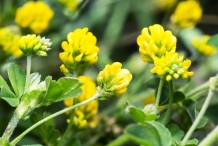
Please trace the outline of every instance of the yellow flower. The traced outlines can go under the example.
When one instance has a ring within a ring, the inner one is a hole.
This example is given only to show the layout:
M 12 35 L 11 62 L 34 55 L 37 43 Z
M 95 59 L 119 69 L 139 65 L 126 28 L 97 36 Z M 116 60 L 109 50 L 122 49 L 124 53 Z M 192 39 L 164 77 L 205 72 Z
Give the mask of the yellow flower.
M 22 51 L 19 49 L 18 42 L 21 36 L 20 35 L 18 31 L 18 28 L 15 26 L 10 26 L 6 27 L 0 28 L 0 47 L 1 45 L 3 50 L 7 55 L 11 56 L 15 56 L 18 57 L 22 55 Z
M 84 28 L 82 29 L 77 29 L 73 32 L 70 32 L 67 36 L 67 41 L 62 42 L 62 47 L 64 51 L 65 52 L 60 53 L 59 56 L 65 67 L 70 71 L 76 72 L 78 74 L 82 74 L 88 66 L 89 66 L 97 62 L 98 58 L 97 53 L 98 55 L 99 49 L 96 45 L 97 41 L 96 37 L 90 32 L 88 32 L 88 28 Z
M 155 73 L 161 76 L 165 76 L 167 81 L 171 80 L 173 78 L 177 79 L 180 78 L 186 78 L 193 75 L 194 74 L 193 72 L 189 72 L 187 71 L 191 64 L 191 61 L 187 59 L 184 62 L 183 59 L 185 57 L 181 56 L 178 56 L 178 53 L 172 52 L 166 52 L 166 54 L 159 59 L 155 60 L 154 62 L 154 66 L 151 70 L 152 73 Z
M 163 27 L 161 25 L 157 24 L 156 24 L 152 26 L 149 26 L 149 28 L 143 28 L 141 34 L 142 35 L 139 35 L 137 39 L 137 43 L 139 46 L 139 51 L 141 55 L 143 61 L 153 63 L 153 61 L 161 57 L 165 54 L 166 50 L 168 52 L 175 52 L 176 48 L 176 44 L 177 40 L 175 36 L 172 35 L 171 31 L 164 31 Z M 150 30 L 150 34 L 149 32 Z
M 75 109 L 75 116 L 73 120 L 74 123 L 76 127 L 82 128 L 86 126 L 87 125 L 92 128 L 96 127 L 97 123 L 97 120 L 96 115 L 98 111 L 98 101 L 96 100 L 84 105 L 79 107 Z M 82 82 L 84 83 L 82 87 L 83 94 L 76 98 L 78 103 L 86 100 L 92 97 L 96 92 L 96 86 L 94 82 L 91 77 L 83 76 L 79 76 L 78 79 Z M 73 98 L 70 98 L 63 101 L 66 107 L 72 106 L 73 104 Z
M 29 1 L 22 6 L 23 7 L 18 8 L 16 14 L 15 18 L 15 22 L 20 25 L 20 26 L 25 28 L 29 27 L 34 33 L 39 34 L 46 30 L 48 28 L 50 20 L 52 19 L 53 15 L 54 15 L 52 10 L 42 1 L 33 2 L 35 1 L 33 1 Z
M 182 28 L 188 27 L 192 27 L 196 25 L 200 19 L 202 15 L 202 9 L 199 2 L 195 0 L 189 0 L 185 1 L 181 1 L 176 8 L 172 16 L 171 17 L 171 21 L 175 24 Z
M 165 9 L 163 10 L 171 8 L 176 2 L 178 0 L 156 0 L 154 1 L 156 5 L 162 9 Z
M 67 9 L 71 11 L 75 10 L 82 1 L 83 0 L 59 0 Z
M 50 47 L 52 43 L 51 44 L 50 39 L 46 39 L 45 37 L 41 38 L 40 36 L 35 36 L 37 35 L 34 34 L 30 35 L 22 36 L 19 41 L 19 46 L 22 52 L 27 55 L 31 55 L 35 53 L 36 53 L 40 56 L 47 56 L 46 50 L 47 51 L 51 49 L 48 47 Z
M 204 35 L 201 37 L 197 37 L 192 40 L 192 44 L 197 51 L 203 55 L 208 56 L 214 54 L 216 52 L 216 48 L 208 44 L 207 43 L 208 39 L 209 41 L 210 36 L 208 35 Z
M 106 67 L 98 74 L 97 81 L 99 88 L 100 91 L 103 90 L 103 93 L 106 98 L 109 98 L 115 96 L 121 96 L 127 90 L 127 86 L 128 86 L 132 78 L 132 76 L 130 72 L 126 69 L 121 69 L 122 65 L 122 64 L 118 62 L 114 62 L 114 63 L 110 65 L 106 65 Z

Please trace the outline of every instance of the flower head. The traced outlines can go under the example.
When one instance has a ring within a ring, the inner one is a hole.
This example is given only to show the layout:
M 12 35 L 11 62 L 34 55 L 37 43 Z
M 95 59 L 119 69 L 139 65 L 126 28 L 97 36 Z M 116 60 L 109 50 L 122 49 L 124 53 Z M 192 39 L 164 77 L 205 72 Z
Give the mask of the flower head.
M 182 28 L 188 27 L 192 27 L 196 25 L 196 23 L 200 20 L 202 13 L 202 9 L 199 2 L 196 0 L 186 0 L 188 1 L 183 1 L 179 2 L 178 6 L 176 8 L 172 16 L 171 17 L 171 21 L 175 24 Z
M 127 87 L 132 78 L 132 76 L 130 72 L 126 69 L 121 69 L 122 65 L 121 63 L 117 62 L 116 62 L 110 65 L 106 65 L 106 67 L 98 74 L 97 81 L 99 88 L 99 90 L 103 90 L 104 94 L 104 95 L 106 98 L 116 96 L 121 96 L 125 91 L 126 93 Z
M 214 54 L 216 52 L 216 48 L 208 44 L 207 43 L 208 39 L 209 41 L 210 36 L 206 35 L 201 36 L 203 37 L 197 37 L 192 40 L 192 44 L 196 50 L 200 53 L 205 56 L 208 56 Z
M 193 72 L 189 72 L 188 69 L 190 67 L 191 63 L 191 61 L 187 59 L 184 62 L 183 59 L 185 57 L 181 56 L 178 56 L 178 53 L 172 52 L 166 52 L 166 54 L 159 59 L 155 60 L 154 62 L 154 66 L 151 70 L 152 73 L 155 73 L 161 76 L 165 76 L 167 81 L 171 80 L 173 78 L 177 79 L 180 78 L 186 78 L 193 75 L 194 74 Z
M 97 40 L 95 36 L 90 32 L 88 32 L 88 28 L 84 28 L 82 29 L 77 29 L 73 32 L 70 32 L 67 36 L 67 41 L 62 42 L 62 47 L 64 51 L 65 52 L 60 53 L 59 56 L 61 60 L 64 64 L 65 68 L 66 68 L 70 71 L 76 72 L 79 74 L 83 73 L 87 67 L 97 62 L 98 58 L 97 53 L 98 55 L 99 49 L 96 45 Z
M 36 1 L 38 2 L 30 1 L 26 3 L 22 6 L 23 7 L 18 8 L 16 13 L 15 22 L 22 27 L 26 28 L 29 27 L 34 33 L 39 34 L 46 30 L 48 28 L 50 20 L 52 19 L 53 15 L 54 15 L 52 10 L 42 1 Z
M 97 120 L 96 115 L 98 111 L 98 100 L 95 100 L 85 105 L 79 107 L 75 109 L 75 115 L 73 121 L 75 126 L 79 128 L 83 128 L 86 126 L 92 127 L 92 128 L 96 127 L 97 123 Z M 94 82 L 91 77 L 83 76 L 79 76 L 78 79 L 82 82 L 84 83 L 82 87 L 83 94 L 78 97 L 77 98 L 77 102 L 79 103 L 88 99 L 93 96 L 96 92 L 96 86 Z M 74 103 L 73 98 L 69 98 L 69 99 L 64 100 L 64 104 L 68 107 L 73 105 Z
M 35 53 L 36 53 L 40 56 L 47 56 L 47 55 L 46 51 L 50 50 L 50 47 L 52 43 L 51 44 L 50 39 L 46 39 L 45 37 L 41 38 L 40 36 L 35 36 L 37 35 L 34 34 L 30 35 L 22 36 L 19 41 L 19 46 L 22 52 L 27 55 L 31 55 Z
M 0 41 L 0 45 L 5 53 L 6 56 L 14 56 L 18 57 L 22 55 L 22 51 L 19 49 L 18 42 L 21 36 L 20 35 L 18 31 L 18 28 L 15 26 L 10 26 L 6 27 L 0 28 L 0 37 L 1 35 Z
M 143 28 L 141 33 L 142 34 L 138 36 L 137 41 L 137 42 L 139 46 L 139 51 L 141 55 L 143 61 L 153 63 L 153 61 L 157 59 L 162 57 L 166 52 L 175 52 L 176 48 L 176 41 L 177 41 L 176 37 L 172 35 L 171 31 L 164 31 L 163 27 L 161 25 L 157 24 L 156 24 L 152 26 L 149 26 L 149 28 Z M 150 34 L 149 32 L 150 30 Z

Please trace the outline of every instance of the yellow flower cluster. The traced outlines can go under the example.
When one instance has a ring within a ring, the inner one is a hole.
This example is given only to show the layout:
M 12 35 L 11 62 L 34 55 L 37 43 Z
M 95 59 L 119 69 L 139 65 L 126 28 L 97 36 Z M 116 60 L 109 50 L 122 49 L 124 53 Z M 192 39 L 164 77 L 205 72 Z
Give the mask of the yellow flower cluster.
M 46 50 L 47 51 L 51 49 L 48 47 L 50 47 L 52 43 L 51 44 L 50 39 L 46 39 L 45 37 L 41 38 L 40 36 L 36 36 L 35 34 L 31 35 L 22 36 L 19 41 L 19 45 L 20 49 L 23 53 L 27 55 L 31 55 L 35 53 L 36 53 L 40 56 L 47 56 Z
M 52 19 L 53 15 L 54 15 L 52 10 L 42 1 L 36 1 L 38 2 L 30 1 L 26 3 L 21 7 L 17 9 L 15 20 L 17 24 L 21 25 L 20 26 L 25 28 L 29 27 L 34 33 L 39 34 L 46 30 L 48 28 L 50 20 Z
M 196 24 L 200 19 L 202 15 L 202 9 L 200 5 L 199 1 L 195 0 L 189 0 L 185 1 L 181 1 L 176 8 L 172 16 L 171 17 L 171 21 L 175 24 L 182 28 L 188 27 L 192 27 L 196 25 Z
M 92 128 L 96 127 L 97 123 L 98 123 L 96 115 L 98 111 L 98 100 L 96 100 L 84 105 L 79 107 L 75 109 L 75 115 L 73 119 L 73 122 L 75 126 L 79 128 L 83 128 L 86 126 L 92 127 Z M 77 102 L 81 102 L 86 100 L 93 96 L 96 92 L 96 86 L 94 82 L 91 77 L 83 76 L 79 76 L 78 79 L 82 82 L 84 83 L 82 87 L 83 94 L 78 97 L 77 98 Z M 68 107 L 73 105 L 73 98 L 68 99 L 64 100 L 64 104 Z
M 64 51 L 65 52 L 60 53 L 59 56 L 61 60 L 64 64 L 60 68 L 63 73 L 66 73 L 70 71 L 77 72 L 75 73 L 80 74 L 84 72 L 87 67 L 97 62 L 98 58 L 97 53 L 98 55 L 99 49 L 96 45 L 97 41 L 96 37 L 90 32 L 88 32 L 88 28 L 84 28 L 82 29 L 77 29 L 73 32 L 70 32 L 67 36 L 67 41 L 62 42 L 62 47 Z
M 216 48 L 208 44 L 207 43 L 208 39 L 209 41 L 210 36 L 208 35 L 204 35 L 201 37 L 197 37 L 192 40 L 192 44 L 197 51 L 203 55 L 208 56 L 214 54 L 216 52 Z
M 10 27 L 6 27 L 0 28 L 0 37 L 1 35 L 0 42 L 0 46 L 2 46 L 3 51 L 5 51 L 9 56 L 13 55 L 11 56 L 15 56 L 17 57 L 22 55 L 22 51 L 19 49 L 18 42 L 20 38 L 21 37 L 17 31 L 17 28 L 14 26 L 8 26 Z
M 187 59 L 184 62 L 183 59 L 185 57 L 181 56 L 178 56 L 178 53 L 172 52 L 166 52 L 166 54 L 160 58 L 155 60 L 154 63 L 155 65 L 151 70 L 152 73 L 155 73 L 161 76 L 165 76 L 167 81 L 169 81 L 173 78 L 177 79 L 180 78 L 186 78 L 193 75 L 194 74 L 193 72 L 189 72 L 187 71 L 191 64 L 191 61 Z
M 139 35 L 137 39 L 137 43 L 139 46 L 139 51 L 141 55 L 143 61 L 153 63 L 153 61 L 159 58 L 167 52 L 175 52 L 176 48 L 176 44 L 177 40 L 175 36 L 172 35 L 171 31 L 164 31 L 163 27 L 162 26 L 158 24 L 154 24 L 153 26 L 149 26 L 149 28 L 143 28 L 141 34 L 142 35 Z M 150 34 L 149 32 L 150 30 Z
M 82 1 L 83 0 L 59 0 L 67 9 L 71 11 L 75 10 Z
M 99 88 L 104 91 L 104 95 L 107 99 L 107 97 L 120 96 L 125 92 L 126 92 L 127 88 L 128 85 L 132 78 L 132 76 L 130 72 L 126 69 L 121 69 L 122 65 L 121 63 L 117 62 L 114 63 L 110 65 L 106 65 L 106 67 L 98 74 L 97 81 Z

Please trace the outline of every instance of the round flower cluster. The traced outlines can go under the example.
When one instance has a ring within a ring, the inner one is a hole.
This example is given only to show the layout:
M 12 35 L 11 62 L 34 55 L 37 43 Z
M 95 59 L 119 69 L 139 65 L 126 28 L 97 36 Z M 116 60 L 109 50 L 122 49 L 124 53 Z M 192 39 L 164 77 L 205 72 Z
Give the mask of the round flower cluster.
M 53 15 L 54 15 L 52 10 L 42 1 L 36 1 L 38 2 L 30 1 L 26 3 L 22 6 L 23 7 L 18 8 L 16 13 L 15 22 L 22 27 L 26 28 L 29 27 L 34 33 L 39 34 L 46 30 L 48 28 L 50 20 L 52 19 Z
M 88 32 L 88 28 L 84 28 L 82 29 L 77 29 L 73 32 L 70 32 L 67 36 L 67 41 L 62 42 L 62 47 L 64 51 L 65 52 L 60 53 L 59 56 L 62 62 L 64 63 L 60 68 L 63 73 L 67 73 L 71 71 L 77 74 L 78 75 L 83 73 L 87 67 L 97 62 L 98 58 L 97 53 L 98 55 L 99 49 L 96 45 L 97 41 L 96 37 L 90 32 Z
M 40 56 L 47 56 L 46 50 L 47 51 L 51 49 L 48 47 L 50 47 L 52 43 L 51 44 L 50 39 L 46 39 L 45 37 L 41 38 L 40 36 L 36 36 L 35 34 L 31 35 L 22 36 L 19 41 L 19 46 L 22 52 L 27 55 L 31 55 L 35 53 L 36 53 Z
M 154 66 L 151 70 L 152 73 L 155 73 L 161 76 L 166 76 L 166 80 L 168 81 L 172 79 L 173 78 L 177 79 L 180 78 L 186 78 L 193 75 L 195 73 L 191 72 L 187 71 L 187 70 L 190 66 L 191 65 L 191 61 L 187 59 L 184 62 L 183 59 L 185 57 L 181 56 L 178 56 L 178 53 L 172 52 L 166 52 L 166 54 L 160 58 L 154 61 Z
M 152 26 L 149 26 L 149 28 L 143 28 L 141 33 L 142 34 L 138 36 L 137 41 L 137 42 L 139 46 L 139 51 L 141 55 L 143 61 L 153 63 L 153 61 L 159 58 L 167 52 L 175 52 L 176 48 L 176 44 L 177 40 L 175 36 L 172 35 L 171 31 L 164 31 L 163 27 L 161 25 L 157 24 L 156 24 Z M 150 30 L 150 34 L 149 32 Z
M 10 27 L 6 27 L 0 28 L 0 34 L 1 38 L 0 41 L 0 45 L 5 53 L 6 57 L 7 55 L 10 56 L 14 56 L 18 57 L 22 55 L 22 51 L 19 49 L 18 42 L 21 36 L 20 35 L 18 32 L 18 28 L 15 26 L 8 26 Z
M 79 128 L 83 128 L 88 125 L 88 126 L 94 128 L 95 126 L 96 128 L 97 122 L 98 124 L 96 115 L 98 111 L 98 100 L 96 100 L 84 105 L 79 107 L 75 109 L 75 115 L 73 119 L 73 122 L 75 126 Z M 93 96 L 96 92 L 96 86 L 94 82 L 91 77 L 83 76 L 79 76 L 78 78 L 80 81 L 84 83 L 82 87 L 83 94 L 78 97 L 77 98 L 77 102 L 79 103 L 84 101 Z M 74 104 L 73 100 L 74 100 L 73 98 L 69 98 L 69 99 L 64 100 L 65 106 L 68 107 L 73 105 Z
M 200 5 L 199 1 L 195 0 L 186 0 L 188 1 L 183 1 L 179 2 L 179 3 L 176 8 L 171 18 L 172 23 L 176 24 L 177 25 L 182 28 L 188 27 L 192 27 L 195 26 L 200 19 L 202 15 L 202 9 Z
M 127 87 L 132 78 L 132 76 L 130 72 L 126 69 L 121 69 L 122 65 L 121 63 L 117 62 L 114 63 L 110 65 L 106 65 L 106 67 L 98 74 L 97 81 L 99 88 L 104 91 L 103 96 L 107 98 L 108 97 L 114 97 L 121 96 L 125 91 L 126 93 Z

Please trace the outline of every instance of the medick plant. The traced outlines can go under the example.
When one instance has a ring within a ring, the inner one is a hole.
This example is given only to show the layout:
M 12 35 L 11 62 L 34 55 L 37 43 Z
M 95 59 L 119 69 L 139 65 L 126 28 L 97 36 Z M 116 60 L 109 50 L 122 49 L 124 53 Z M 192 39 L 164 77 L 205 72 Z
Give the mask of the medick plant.
M 75 31 L 68 34 L 68 42 L 63 42 L 62 45 L 64 52 L 59 55 L 64 64 L 60 66 L 61 71 L 67 76 L 53 81 L 51 76 L 47 76 L 44 81 L 41 79 L 41 75 L 38 73 L 31 73 L 31 59 L 32 55 L 36 54 L 40 56 L 47 56 L 47 52 L 50 48 L 51 44 L 50 40 L 44 37 L 36 36 L 35 34 L 31 35 L 22 36 L 19 41 L 20 50 L 27 56 L 27 61 L 26 74 L 21 67 L 15 64 L 10 64 L 8 68 L 8 74 L 13 90 L 13 92 L 4 79 L 0 75 L 1 94 L 1 98 L 8 102 L 11 106 L 16 107 L 14 114 L 0 139 L 0 145 L 15 145 L 29 132 L 41 124 L 61 114 L 71 111 L 76 108 L 81 107 L 84 109 L 84 105 L 99 99 L 108 99 L 112 97 L 119 97 L 127 90 L 127 86 L 133 77 L 127 69 L 121 69 L 122 63 L 116 62 L 111 65 L 107 65 L 104 70 L 100 72 L 97 78 L 98 87 L 92 85 L 89 80 L 88 83 L 89 87 L 84 86 L 80 80 L 86 83 L 89 78 L 80 76 L 83 74 L 86 68 L 94 63 L 98 60 L 97 54 L 100 50 L 96 45 L 96 39 L 91 32 L 88 32 L 88 28 L 76 29 Z M 9 140 L 20 120 L 24 120 L 30 117 L 33 110 L 42 106 L 48 106 L 53 103 L 65 100 L 66 104 L 69 98 L 74 98 L 79 96 L 85 98 L 76 104 L 72 104 L 66 108 L 42 119 L 37 122 L 12 141 Z M 64 145 L 66 141 L 67 136 L 73 125 L 81 128 L 86 125 L 87 121 L 83 119 L 84 115 L 80 116 L 82 113 L 77 110 L 71 112 L 68 126 L 66 131 L 62 137 L 53 137 L 54 141 L 54 145 Z M 82 96 L 82 88 L 86 93 Z M 91 93 L 86 89 L 90 87 L 91 89 Z M 89 123 L 95 127 L 95 123 Z M 85 97 L 88 95 L 93 97 Z

